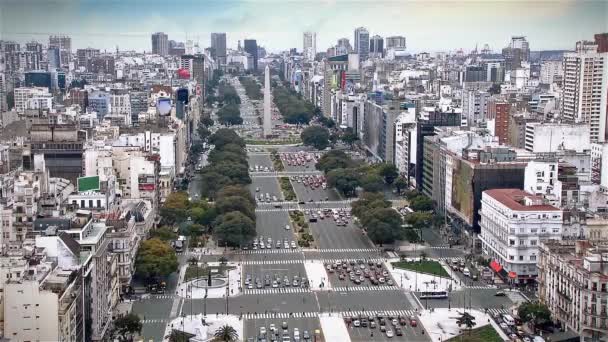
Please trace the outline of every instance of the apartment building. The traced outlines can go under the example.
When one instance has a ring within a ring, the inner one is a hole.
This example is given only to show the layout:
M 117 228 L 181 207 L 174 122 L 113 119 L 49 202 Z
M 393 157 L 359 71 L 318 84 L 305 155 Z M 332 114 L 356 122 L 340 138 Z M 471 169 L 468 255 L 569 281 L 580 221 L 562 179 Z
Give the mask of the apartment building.
M 548 306 L 552 315 L 552 319 L 578 334 L 582 341 L 606 341 L 608 337 L 608 246 L 605 241 L 595 244 L 587 240 L 569 241 L 550 240 L 540 244 L 538 268 L 538 293 L 540 301 Z
M 514 283 L 532 283 L 538 274 L 537 265 L 540 252 L 539 249 L 541 241 L 552 239 L 561 239 L 562 235 L 563 214 L 559 208 L 544 203 L 542 197 L 531 194 L 520 189 L 492 189 L 483 192 L 481 202 L 480 238 L 482 243 L 482 250 L 484 254 L 492 258 L 492 266 L 494 270 L 507 276 Z

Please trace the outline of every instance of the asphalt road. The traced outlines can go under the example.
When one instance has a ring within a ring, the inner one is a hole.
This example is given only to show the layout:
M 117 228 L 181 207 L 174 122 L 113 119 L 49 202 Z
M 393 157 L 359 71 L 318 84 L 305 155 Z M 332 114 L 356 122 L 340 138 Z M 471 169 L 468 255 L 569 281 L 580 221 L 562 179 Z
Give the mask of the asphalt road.
M 337 226 L 332 218 L 327 218 L 323 219 L 318 219 L 317 222 L 311 222 L 309 225 L 313 235 L 318 242 L 319 248 L 324 249 L 334 248 L 339 249 L 357 248 L 361 249 L 370 248 L 374 248 L 374 246 L 367 236 L 363 234 L 361 229 L 357 228 L 351 220 L 346 226 Z
M 246 319 L 244 326 L 244 337 L 247 338 L 260 336 L 260 327 L 264 327 L 268 332 L 271 324 L 274 324 L 279 334 L 279 341 L 281 337 L 283 330 L 281 327 L 283 322 L 287 323 L 289 336 L 293 338 L 294 328 L 298 328 L 301 339 L 305 330 L 312 336 L 316 330 L 321 330 L 320 322 L 318 318 L 260 318 L 258 319 Z M 264 336 L 269 336 L 268 334 Z

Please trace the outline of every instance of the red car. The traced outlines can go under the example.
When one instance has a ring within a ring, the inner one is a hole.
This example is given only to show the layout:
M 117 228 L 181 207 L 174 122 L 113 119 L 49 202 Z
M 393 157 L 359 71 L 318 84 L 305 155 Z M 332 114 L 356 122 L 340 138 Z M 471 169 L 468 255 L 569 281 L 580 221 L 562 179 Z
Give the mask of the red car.
M 417 322 L 415 318 L 412 315 L 409 319 L 409 322 L 412 327 L 416 327 L 417 326 Z

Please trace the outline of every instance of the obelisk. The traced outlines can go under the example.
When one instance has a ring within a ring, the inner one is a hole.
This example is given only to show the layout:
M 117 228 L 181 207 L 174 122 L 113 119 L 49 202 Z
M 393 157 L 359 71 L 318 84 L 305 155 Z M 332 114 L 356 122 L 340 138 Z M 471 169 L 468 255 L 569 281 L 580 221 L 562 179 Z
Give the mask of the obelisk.
M 265 72 L 264 95 L 264 102 L 263 125 L 263 133 L 264 137 L 269 137 L 272 133 L 272 128 L 271 105 L 270 80 L 270 74 L 269 67 L 268 64 L 265 68 Z

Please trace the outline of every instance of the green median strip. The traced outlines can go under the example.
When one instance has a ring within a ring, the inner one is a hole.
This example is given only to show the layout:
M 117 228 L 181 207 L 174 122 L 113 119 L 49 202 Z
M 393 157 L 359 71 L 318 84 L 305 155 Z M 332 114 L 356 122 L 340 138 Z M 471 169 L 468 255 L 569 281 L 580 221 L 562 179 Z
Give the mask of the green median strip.
M 402 269 L 407 270 L 430 274 L 448 278 L 450 278 L 449 274 L 446 271 L 439 262 L 430 260 L 423 260 L 421 261 L 401 261 L 392 263 L 393 267 Z

